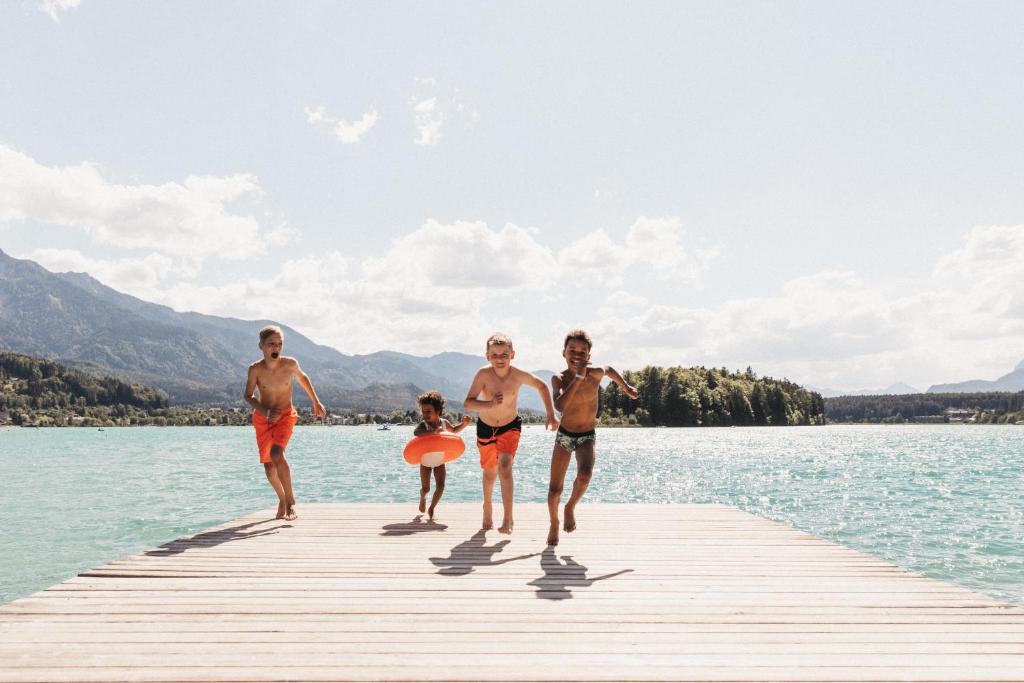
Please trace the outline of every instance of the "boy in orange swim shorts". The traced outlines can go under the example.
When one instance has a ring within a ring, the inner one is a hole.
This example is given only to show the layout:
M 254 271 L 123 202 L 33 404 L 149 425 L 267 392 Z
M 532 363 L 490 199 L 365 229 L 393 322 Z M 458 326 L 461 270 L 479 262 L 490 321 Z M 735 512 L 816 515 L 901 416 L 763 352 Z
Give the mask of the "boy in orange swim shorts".
M 299 415 L 291 403 L 293 377 L 297 379 L 312 401 L 316 417 L 325 418 L 326 410 L 319 400 L 307 375 L 303 372 L 294 358 L 282 356 L 283 332 L 278 326 L 265 326 L 259 333 L 259 347 L 263 353 L 263 358 L 249 366 L 244 398 L 254 408 L 253 419 L 260 459 L 268 479 L 279 499 L 276 518 L 290 521 L 297 518 L 289 465 L 285 458 L 284 453 Z
M 513 492 L 512 464 L 518 446 L 522 423 L 518 414 L 517 401 L 520 388 L 525 385 L 535 388 L 540 394 L 546 408 L 548 429 L 555 430 L 557 426 L 550 392 L 544 382 L 534 375 L 511 366 L 515 353 L 510 337 L 496 332 L 487 340 L 486 355 L 489 365 L 478 370 L 469 389 L 465 402 L 465 409 L 478 411 L 477 440 L 483 477 L 483 529 L 493 529 L 492 496 L 495 479 L 500 478 L 504 518 L 498 532 L 511 535 L 514 524 L 513 515 Z

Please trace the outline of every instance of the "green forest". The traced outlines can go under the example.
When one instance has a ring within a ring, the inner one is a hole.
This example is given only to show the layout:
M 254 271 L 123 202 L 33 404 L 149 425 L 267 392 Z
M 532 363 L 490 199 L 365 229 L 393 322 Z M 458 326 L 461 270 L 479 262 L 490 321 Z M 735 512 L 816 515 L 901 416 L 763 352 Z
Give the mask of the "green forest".
M 840 423 L 900 423 L 913 421 L 917 418 L 943 415 L 945 410 L 953 408 L 976 411 L 974 421 L 980 423 L 1013 423 L 1024 419 L 1024 392 L 980 392 L 976 393 L 935 393 L 894 395 L 848 396 L 825 399 L 826 415 L 829 422 Z
M 621 426 L 626 425 L 680 427 L 703 426 L 756 426 L 817 425 L 824 424 L 825 416 L 824 402 L 821 396 L 785 379 L 760 378 L 749 368 L 742 372 L 731 372 L 725 368 L 683 367 L 666 368 L 649 366 L 641 370 L 622 373 L 625 380 L 639 391 L 638 400 L 629 399 L 615 383 L 609 383 L 600 394 L 599 423 L 605 426 Z

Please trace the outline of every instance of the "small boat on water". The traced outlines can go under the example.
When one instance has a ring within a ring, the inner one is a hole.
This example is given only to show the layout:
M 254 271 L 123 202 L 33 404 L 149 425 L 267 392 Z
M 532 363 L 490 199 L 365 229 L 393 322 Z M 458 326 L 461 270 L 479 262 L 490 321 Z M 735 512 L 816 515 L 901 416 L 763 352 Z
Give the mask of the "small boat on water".
M 389 424 L 381 424 L 377 429 L 377 431 L 390 431 L 391 428 Z

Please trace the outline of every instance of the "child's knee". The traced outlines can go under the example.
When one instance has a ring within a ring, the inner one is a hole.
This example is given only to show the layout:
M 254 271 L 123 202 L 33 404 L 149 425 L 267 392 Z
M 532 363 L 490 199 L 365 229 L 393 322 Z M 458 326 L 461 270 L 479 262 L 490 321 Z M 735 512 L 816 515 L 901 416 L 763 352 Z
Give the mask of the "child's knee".
M 275 464 L 283 460 L 284 458 L 284 450 L 282 446 L 273 445 L 270 450 L 270 456 L 272 460 Z
M 421 490 L 420 490 L 422 495 L 426 495 L 430 490 L 430 485 L 429 484 L 421 486 Z
M 498 462 L 498 472 L 502 477 L 511 475 L 512 469 L 512 456 L 507 454 L 500 454 Z
M 563 493 L 564 485 L 561 483 L 555 483 L 553 482 L 549 484 L 549 496 L 559 496 Z
M 579 479 L 585 482 L 589 482 L 592 476 L 593 472 L 593 465 L 581 465 L 578 470 L 578 474 L 577 475 Z

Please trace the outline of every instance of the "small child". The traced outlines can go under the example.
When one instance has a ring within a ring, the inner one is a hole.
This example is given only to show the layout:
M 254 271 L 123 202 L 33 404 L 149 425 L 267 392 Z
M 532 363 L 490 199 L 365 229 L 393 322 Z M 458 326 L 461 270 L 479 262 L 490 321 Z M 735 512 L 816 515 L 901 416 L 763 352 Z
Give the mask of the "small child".
M 490 364 L 478 370 L 469 388 L 465 402 L 465 409 L 479 411 L 477 426 L 477 443 L 483 475 L 483 514 L 482 529 L 493 528 L 492 497 L 495 479 L 500 478 L 504 520 L 498 530 L 501 534 L 511 534 L 514 526 L 513 505 L 514 500 L 512 466 L 521 433 L 522 421 L 518 414 L 517 404 L 519 392 L 523 385 L 531 386 L 539 392 L 545 407 L 547 416 L 546 425 L 553 432 L 558 426 L 550 393 L 544 381 L 532 374 L 511 366 L 515 353 L 510 337 L 496 332 L 486 342 L 486 357 Z
M 577 329 L 569 332 L 564 340 L 563 355 L 567 363 L 567 369 L 551 378 L 555 408 L 561 412 L 561 420 L 553 450 L 548 498 L 550 525 L 547 544 L 553 546 L 559 543 L 559 529 L 558 508 L 568 466 L 574 451 L 577 459 L 577 474 L 570 497 L 564 508 L 564 530 L 571 533 L 576 527 L 574 510 L 589 484 L 595 462 L 596 424 L 601 380 L 606 376 L 620 386 L 624 393 L 632 399 L 637 399 L 637 390 L 629 384 L 611 367 L 589 368 L 592 340 L 585 330 Z
M 454 426 L 446 419 L 442 417 L 445 401 L 441 394 L 435 391 L 429 391 L 420 395 L 417 399 L 423 420 L 418 424 L 413 433 L 416 437 L 435 432 L 446 432 L 459 433 L 473 421 L 467 414 L 458 426 Z M 436 507 L 444 491 L 446 474 L 444 463 L 432 468 L 420 464 L 421 487 L 420 492 L 419 509 L 421 513 L 427 510 L 430 521 L 434 521 Z M 430 490 L 431 469 L 435 480 L 435 491 L 428 510 L 426 506 L 426 497 Z
M 244 398 L 254 409 L 252 420 L 256 433 L 260 462 L 264 465 L 266 475 L 279 499 L 276 518 L 291 521 L 297 518 L 292 488 L 290 467 L 284 455 L 294 427 L 298 420 L 298 413 L 292 405 L 292 382 L 294 377 L 310 397 L 316 417 L 325 418 L 326 410 L 319 400 L 307 375 L 303 372 L 294 358 L 283 356 L 283 330 L 270 324 L 259 331 L 259 347 L 264 355 L 262 359 L 249 366 Z

